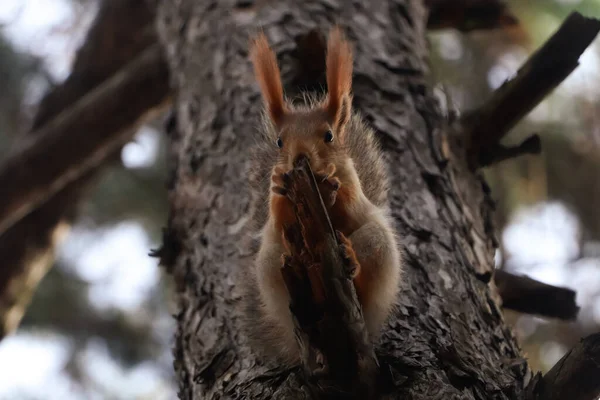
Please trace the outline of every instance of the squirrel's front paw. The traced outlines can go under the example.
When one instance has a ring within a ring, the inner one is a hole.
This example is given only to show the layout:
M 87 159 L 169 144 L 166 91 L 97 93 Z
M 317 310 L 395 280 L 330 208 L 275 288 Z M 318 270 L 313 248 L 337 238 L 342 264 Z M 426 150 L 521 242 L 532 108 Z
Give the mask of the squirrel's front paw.
M 360 265 L 357 259 L 356 253 L 353 250 L 351 241 L 341 232 L 336 230 L 336 234 L 342 258 L 346 272 L 351 279 L 354 279 L 360 272 Z
M 337 197 L 337 193 L 341 185 L 341 181 L 337 178 L 332 176 L 336 172 L 336 168 L 334 164 L 330 164 L 323 170 L 319 171 L 315 173 L 315 177 L 319 185 L 319 189 L 321 192 L 323 199 L 326 203 L 329 208 L 334 205 Z
M 281 196 L 287 196 L 291 181 L 289 173 L 280 167 L 275 168 L 271 177 L 271 190 L 272 192 Z

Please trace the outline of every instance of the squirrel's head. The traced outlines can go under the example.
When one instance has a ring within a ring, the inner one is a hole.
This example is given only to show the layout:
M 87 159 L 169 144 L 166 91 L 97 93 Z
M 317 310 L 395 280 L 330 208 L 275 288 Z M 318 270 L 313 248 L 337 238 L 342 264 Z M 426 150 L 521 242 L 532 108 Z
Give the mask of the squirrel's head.
M 267 116 L 275 129 L 276 134 L 273 138 L 273 145 L 279 148 L 280 155 L 279 162 L 291 168 L 300 158 L 307 157 L 313 169 L 318 170 L 324 167 L 326 163 L 336 163 L 336 158 L 346 155 L 345 146 L 346 127 L 351 117 L 352 50 L 340 27 L 335 27 L 329 34 L 327 46 L 326 70 L 328 93 L 324 100 L 307 109 L 292 109 L 285 100 L 280 76 L 280 72 L 274 53 L 271 49 L 264 34 L 259 34 L 252 42 L 250 52 L 257 80 L 260 86 Z

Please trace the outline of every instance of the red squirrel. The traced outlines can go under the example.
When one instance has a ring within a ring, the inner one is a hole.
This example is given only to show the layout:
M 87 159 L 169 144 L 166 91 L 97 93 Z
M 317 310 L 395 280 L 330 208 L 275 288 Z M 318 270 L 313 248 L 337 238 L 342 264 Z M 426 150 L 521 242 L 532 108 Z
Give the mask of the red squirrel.
M 326 74 L 328 93 L 320 99 L 305 96 L 306 104 L 295 105 L 285 99 L 276 57 L 263 33 L 251 41 L 250 55 L 264 103 L 262 136 L 251 157 L 250 190 L 253 196 L 251 219 L 260 241 L 260 247 L 251 272 L 244 283 L 248 286 L 251 302 L 248 313 L 251 338 L 264 349 L 286 363 L 293 364 L 299 361 L 299 350 L 296 342 L 292 318 L 289 308 L 290 298 L 281 274 L 282 256 L 287 251 L 282 226 L 295 222 L 293 206 L 285 194 L 283 174 L 291 170 L 299 157 L 307 158 L 315 175 L 333 188 L 334 195 L 328 207 L 333 227 L 342 234 L 342 240 L 349 239 L 360 265 L 353 280 L 369 334 L 375 340 L 394 306 L 399 289 L 401 273 L 401 253 L 388 206 L 388 173 L 374 131 L 364 123 L 358 113 L 353 111 L 351 94 L 353 59 L 351 47 L 340 27 L 335 27 L 329 34 L 327 45 Z

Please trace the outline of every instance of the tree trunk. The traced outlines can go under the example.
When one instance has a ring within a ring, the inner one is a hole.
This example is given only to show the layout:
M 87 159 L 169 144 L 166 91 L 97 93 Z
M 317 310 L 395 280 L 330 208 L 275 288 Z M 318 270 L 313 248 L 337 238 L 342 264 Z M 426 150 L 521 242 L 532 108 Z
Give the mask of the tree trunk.
M 286 370 L 266 365 L 254 355 L 241 328 L 239 271 L 250 267 L 255 250 L 245 235 L 249 209 L 246 166 L 249 146 L 254 142 L 261 104 L 248 55 L 248 36 L 261 27 L 278 53 L 287 94 L 297 94 L 299 82 L 318 81 L 322 75 L 307 67 L 307 56 L 319 66 L 322 55 L 309 56 L 299 41 L 314 29 L 325 34 L 334 22 L 340 22 L 355 48 L 354 105 L 377 131 L 393 173 L 391 203 L 405 254 L 405 271 L 399 310 L 390 320 L 377 350 L 382 380 L 379 389 L 387 398 L 428 399 L 521 399 L 531 374 L 509 327 L 505 324 L 492 282 L 495 241 L 491 215 L 493 206 L 486 183 L 468 169 L 459 131 L 449 128 L 427 83 L 426 6 L 419 0 L 374 0 L 370 2 L 323 0 L 262 2 L 180 0 L 176 2 L 162 0 L 157 24 L 178 95 L 175 106 L 176 124 L 171 135 L 170 218 L 161 259 L 176 279 L 178 304 L 175 362 L 181 399 L 251 398 L 309 399 L 300 369 Z

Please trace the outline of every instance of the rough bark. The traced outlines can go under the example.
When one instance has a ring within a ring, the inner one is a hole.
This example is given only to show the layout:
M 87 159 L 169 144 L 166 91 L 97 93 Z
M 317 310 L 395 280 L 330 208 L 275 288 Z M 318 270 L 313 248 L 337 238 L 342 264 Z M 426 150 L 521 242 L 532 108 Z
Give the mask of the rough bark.
M 264 6 L 249 7 L 247 2 L 182 0 L 176 3 L 164 0 L 159 8 L 158 25 L 178 95 L 171 148 L 172 178 L 170 185 L 171 212 L 162 259 L 177 280 L 178 328 L 175 340 L 175 365 L 182 399 L 241 398 L 310 398 L 300 369 L 284 370 L 256 358 L 240 328 L 239 271 L 250 267 L 256 246 L 245 234 L 249 203 L 245 168 L 249 147 L 253 142 L 260 109 L 259 94 L 247 55 L 248 34 L 261 26 L 278 54 L 288 95 L 298 93 L 292 82 L 302 82 L 304 55 L 295 44 L 312 30 L 325 32 L 334 21 L 340 22 L 355 44 L 354 104 L 378 132 L 393 172 L 392 207 L 405 252 L 405 278 L 397 312 L 390 320 L 377 351 L 382 373 L 379 389 L 389 398 L 428 399 L 521 399 L 531 374 L 509 328 L 505 325 L 491 280 L 495 242 L 491 220 L 492 204 L 486 184 L 468 169 L 463 149 L 452 141 L 427 82 L 426 10 L 421 1 L 377 0 L 371 2 L 318 0 L 269 2 Z

